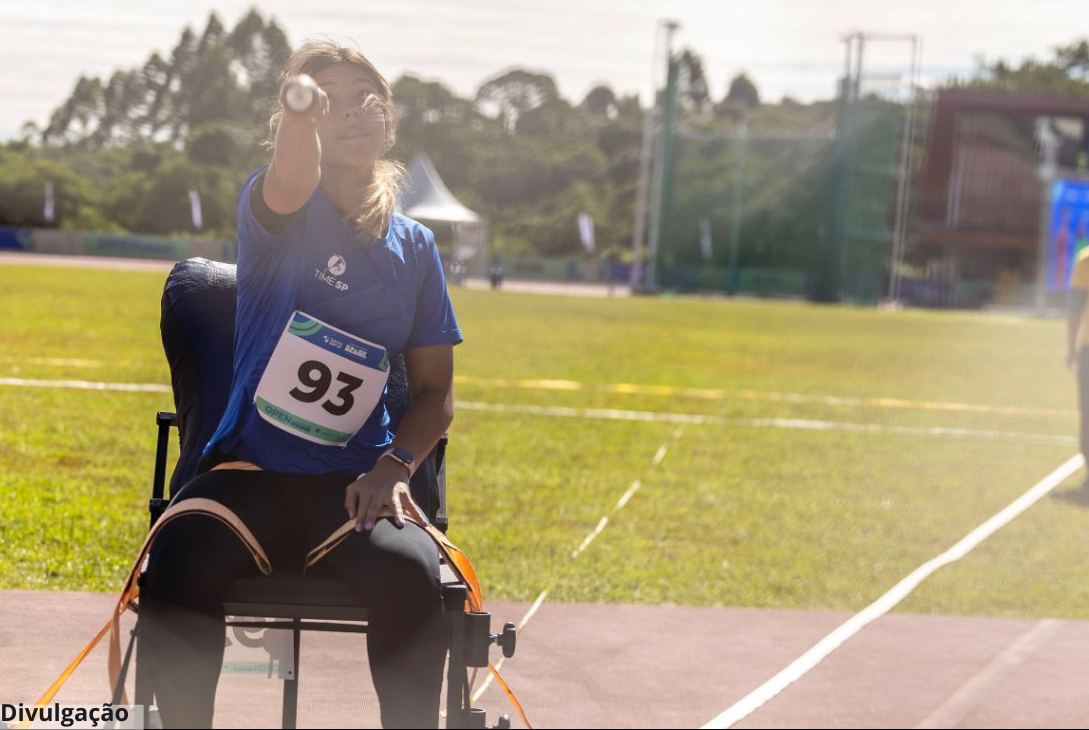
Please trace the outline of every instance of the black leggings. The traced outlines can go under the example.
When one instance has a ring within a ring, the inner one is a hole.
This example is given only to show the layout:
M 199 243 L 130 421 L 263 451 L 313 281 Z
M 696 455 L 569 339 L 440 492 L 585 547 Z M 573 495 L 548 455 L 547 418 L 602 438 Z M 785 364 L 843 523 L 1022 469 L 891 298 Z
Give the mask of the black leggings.
M 250 553 L 230 529 L 214 518 L 190 514 L 166 524 L 155 539 L 141 590 L 139 661 L 147 663 L 165 727 L 211 727 L 215 694 L 224 652 L 224 619 L 220 596 L 235 577 L 259 574 Z M 436 727 L 447 640 L 439 587 L 437 548 L 423 530 L 410 523 L 400 530 L 388 519 L 380 519 L 372 532 L 354 533 L 306 573 L 336 578 L 350 585 L 369 609 L 368 655 L 384 727 Z M 202 474 L 184 487 L 173 502 L 202 496 L 216 500 L 238 514 L 268 554 L 274 573 L 302 571 L 306 554 L 347 520 L 343 493 L 350 479 L 340 475 L 295 475 L 257 471 L 221 470 Z

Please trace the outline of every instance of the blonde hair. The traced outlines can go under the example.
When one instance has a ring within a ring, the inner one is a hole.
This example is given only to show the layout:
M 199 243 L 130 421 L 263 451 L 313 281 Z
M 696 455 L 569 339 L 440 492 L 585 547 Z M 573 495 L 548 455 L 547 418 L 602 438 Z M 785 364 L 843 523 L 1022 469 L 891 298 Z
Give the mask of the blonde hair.
M 356 49 L 338 45 L 329 39 L 311 39 L 299 46 L 288 59 L 280 75 L 280 86 L 286 79 L 302 74 L 313 76 L 331 65 L 345 63 L 358 67 L 373 80 L 377 89 L 377 104 L 383 116 L 385 137 L 380 155 L 386 154 L 395 144 L 398 119 L 392 96 L 392 90 L 386 79 L 364 55 Z M 395 160 L 382 159 L 381 155 L 375 164 L 372 181 L 365 194 L 360 214 L 353 220 L 358 230 L 378 238 L 383 237 L 392 214 L 405 176 L 404 166 Z M 274 152 L 276 132 L 284 113 L 278 98 L 269 124 L 270 132 L 264 146 Z

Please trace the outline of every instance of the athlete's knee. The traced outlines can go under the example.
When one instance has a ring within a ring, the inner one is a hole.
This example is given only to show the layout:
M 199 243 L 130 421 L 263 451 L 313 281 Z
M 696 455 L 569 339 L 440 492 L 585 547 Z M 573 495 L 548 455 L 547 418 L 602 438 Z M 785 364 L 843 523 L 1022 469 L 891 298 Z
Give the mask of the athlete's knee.
M 389 520 L 381 520 L 371 535 L 371 548 L 373 552 L 373 570 L 378 581 L 390 592 L 396 593 L 400 600 L 408 602 L 423 602 L 438 601 L 440 594 L 438 575 L 438 559 L 437 550 L 429 537 L 412 523 L 398 530 Z
M 141 593 L 153 601 L 170 603 L 201 604 L 214 600 L 214 596 L 235 571 L 230 567 L 248 559 L 248 553 L 231 530 L 216 519 L 203 514 L 191 514 L 181 516 L 163 525 L 155 537 L 148 554 L 147 565 L 142 577 Z

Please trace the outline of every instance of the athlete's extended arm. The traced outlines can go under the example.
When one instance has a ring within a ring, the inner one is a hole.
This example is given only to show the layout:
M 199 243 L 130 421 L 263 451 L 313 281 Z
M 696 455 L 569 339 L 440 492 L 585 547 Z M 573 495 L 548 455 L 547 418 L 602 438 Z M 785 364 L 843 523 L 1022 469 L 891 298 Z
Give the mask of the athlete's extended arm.
M 290 214 L 302 208 L 317 188 L 321 180 L 321 147 L 316 126 L 329 114 L 329 101 L 327 96 L 309 76 L 302 75 L 285 80 L 280 96 L 283 113 L 276 133 L 273 160 L 264 178 L 263 193 L 265 202 L 272 211 L 282 214 Z M 312 93 L 312 103 L 303 111 L 295 111 L 287 102 L 287 94 L 293 85 L 300 85 Z

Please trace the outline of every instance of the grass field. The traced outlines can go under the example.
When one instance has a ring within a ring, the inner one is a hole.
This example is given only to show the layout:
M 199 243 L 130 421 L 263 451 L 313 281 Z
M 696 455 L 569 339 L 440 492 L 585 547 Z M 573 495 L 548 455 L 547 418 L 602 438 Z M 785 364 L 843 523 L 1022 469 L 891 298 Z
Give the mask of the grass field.
M 858 610 L 1032 486 L 1077 451 L 1073 380 L 1064 369 L 1061 322 L 957 313 L 890 312 L 797 303 L 685 299 L 581 299 L 458 289 L 452 295 L 467 341 L 456 350 L 458 411 L 449 452 L 451 535 L 476 562 L 488 597 L 529 601 L 550 585 L 550 600 L 728 605 Z M 116 590 L 144 531 L 154 443 L 153 413 L 174 407 L 168 393 L 126 393 L 0 384 L 0 588 Z M 157 332 L 161 273 L 108 271 L 0 265 L 0 378 L 169 384 Z M 900 609 L 910 611 L 1016 616 L 1089 617 L 1089 504 L 1071 482 L 965 558 L 927 581 Z M 572 555 L 605 514 L 610 523 L 575 560 Z M 620 511 L 614 505 L 636 480 L 641 486 Z

